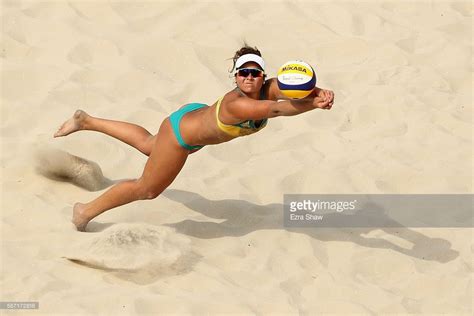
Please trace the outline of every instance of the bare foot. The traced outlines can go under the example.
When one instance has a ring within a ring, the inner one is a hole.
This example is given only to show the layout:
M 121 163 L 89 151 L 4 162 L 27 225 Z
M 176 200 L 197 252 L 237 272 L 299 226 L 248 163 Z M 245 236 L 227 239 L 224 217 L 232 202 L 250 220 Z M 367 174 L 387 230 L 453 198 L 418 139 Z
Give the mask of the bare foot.
M 76 227 L 78 231 L 80 231 L 84 232 L 89 221 L 85 216 L 83 213 L 85 208 L 85 204 L 80 203 L 76 203 L 73 208 L 73 213 L 72 222 Z
M 60 128 L 58 130 L 54 135 L 54 137 L 59 137 L 66 136 L 72 133 L 82 129 L 84 128 L 84 124 L 85 120 L 90 116 L 87 113 L 81 110 L 77 110 L 72 117 L 62 124 Z

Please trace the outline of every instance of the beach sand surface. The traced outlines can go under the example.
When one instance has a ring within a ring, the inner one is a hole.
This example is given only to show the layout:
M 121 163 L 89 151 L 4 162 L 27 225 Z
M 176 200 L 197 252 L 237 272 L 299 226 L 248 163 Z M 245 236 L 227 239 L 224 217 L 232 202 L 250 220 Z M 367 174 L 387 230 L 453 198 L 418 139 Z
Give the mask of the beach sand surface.
M 370 1 L 366 2 L 272 1 L 169 1 L 124 2 L 92 1 L 53 2 L 5 0 L 1 2 L 2 35 L 0 40 L 1 82 L 1 251 L 0 302 L 40 302 L 37 311 L 1 311 L 7 315 L 63 315 L 210 314 L 225 313 L 269 315 L 360 314 L 428 314 L 473 315 L 473 229 L 445 227 L 303 228 L 283 227 L 283 195 L 291 193 L 326 194 L 413 194 L 473 194 L 472 49 L 472 3 L 468 1 Z M 189 157 L 177 180 L 156 200 L 135 202 L 102 214 L 89 224 L 87 233 L 76 232 L 70 221 L 73 203 L 90 201 L 116 181 L 140 177 L 147 157 L 123 143 L 99 133 L 80 132 L 54 140 L 52 136 L 60 124 L 80 108 L 97 117 L 134 122 L 156 134 L 162 120 L 182 105 L 193 101 L 211 104 L 234 87 L 230 59 L 244 40 L 263 51 L 269 77 L 274 77 L 279 66 L 291 59 L 302 59 L 314 66 L 320 87 L 335 90 L 336 101 L 331 111 L 316 110 L 299 116 L 273 118 L 262 132 L 223 144 L 207 147 Z

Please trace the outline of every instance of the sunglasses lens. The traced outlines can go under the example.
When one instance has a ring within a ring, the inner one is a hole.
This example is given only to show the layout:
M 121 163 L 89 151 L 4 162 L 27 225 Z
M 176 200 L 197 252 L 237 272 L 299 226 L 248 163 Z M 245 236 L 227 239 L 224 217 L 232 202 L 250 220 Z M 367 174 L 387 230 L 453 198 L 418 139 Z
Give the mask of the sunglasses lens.
M 260 77 L 262 75 L 262 71 L 257 69 L 251 69 L 250 72 L 251 73 L 253 77 Z
M 241 69 L 238 71 L 238 75 L 242 77 L 248 77 L 248 75 L 252 75 L 252 77 L 259 77 L 262 75 L 262 71 L 258 69 L 250 68 L 243 68 L 245 69 Z

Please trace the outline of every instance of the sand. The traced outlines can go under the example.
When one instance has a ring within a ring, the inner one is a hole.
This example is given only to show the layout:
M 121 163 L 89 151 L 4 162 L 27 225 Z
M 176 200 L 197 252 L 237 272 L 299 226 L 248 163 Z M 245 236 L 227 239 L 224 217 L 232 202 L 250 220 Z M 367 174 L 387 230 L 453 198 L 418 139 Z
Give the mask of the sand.
M 2 79 L 1 102 L 1 252 L 0 301 L 40 302 L 37 311 L 1 311 L 8 315 L 62 315 L 208 314 L 227 313 L 268 315 L 281 314 L 472 314 L 473 229 L 444 227 L 352 228 L 287 228 L 282 223 L 283 193 L 381 193 L 402 194 L 473 193 L 472 128 L 472 2 L 439 1 L 371 1 L 367 2 L 269 1 L 172 1 L 122 2 L 88 1 L 68 2 L 10 1 L 1 1 L 2 33 L 0 45 Z M 211 103 L 233 87 L 229 59 L 245 40 L 263 52 L 269 75 L 274 77 L 279 66 L 290 59 L 303 59 L 315 67 L 320 87 L 335 90 L 336 101 L 331 111 L 314 111 L 298 116 L 271 119 L 264 131 L 217 146 L 208 146 L 190 157 L 180 175 L 163 195 L 152 201 L 138 201 L 103 214 L 90 223 L 87 233 L 76 232 L 70 222 L 73 203 L 92 200 L 114 181 L 139 177 L 147 157 L 132 148 L 102 134 L 82 131 L 60 139 L 51 138 L 58 126 L 80 108 L 96 116 L 138 123 L 155 134 L 162 119 L 187 102 Z

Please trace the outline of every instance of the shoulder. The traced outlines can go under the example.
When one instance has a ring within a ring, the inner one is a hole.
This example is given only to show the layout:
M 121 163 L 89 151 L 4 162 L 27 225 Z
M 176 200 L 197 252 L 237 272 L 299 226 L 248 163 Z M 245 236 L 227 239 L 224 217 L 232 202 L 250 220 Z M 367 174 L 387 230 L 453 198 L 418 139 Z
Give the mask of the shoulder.
M 221 112 L 225 112 L 223 114 L 234 118 L 238 121 L 262 119 L 267 117 L 269 111 L 270 105 L 273 101 L 263 100 L 255 100 L 249 97 L 243 96 L 236 91 L 231 91 L 224 96 L 221 102 Z
M 240 104 L 239 99 L 245 98 L 243 96 L 239 94 L 236 90 L 232 90 L 228 92 L 220 99 L 221 104 L 220 105 L 221 109 L 224 109 L 224 111 L 228 111 L 232 108 L 236 107 Z
M 267 79 L 265 83 L 264 89 L 265 93 L 265 99 L 269 100 L 276 101 L 279 99 L 285 98 L 282 94 L 278 86 L 277 78 L 273 77 L 274 78 Z
M 231 90 L 222 97 L 220 106 L 221 110 L 230 113 L 234 113 L 239 112 L 240 109 L 245 107 L 248 102 L 252 102 L 254 100 L 242 95 L 237 91 L 235 90 Z

